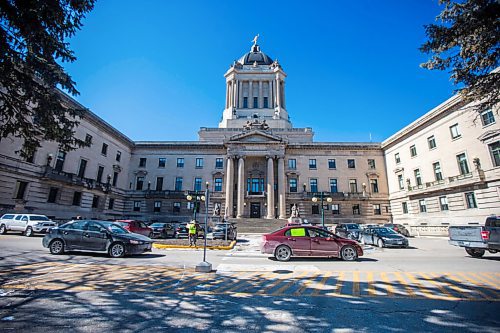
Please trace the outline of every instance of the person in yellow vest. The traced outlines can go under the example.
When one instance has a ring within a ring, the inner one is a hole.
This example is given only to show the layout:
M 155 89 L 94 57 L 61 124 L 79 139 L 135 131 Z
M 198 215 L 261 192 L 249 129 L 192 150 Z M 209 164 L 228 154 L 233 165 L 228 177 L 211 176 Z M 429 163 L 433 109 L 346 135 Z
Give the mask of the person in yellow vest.
M 189 224 L 187 225 L 188 231 L 189 242 L 190 246 L 196 246 L 197 234 L 196 220 L 191 220 Z

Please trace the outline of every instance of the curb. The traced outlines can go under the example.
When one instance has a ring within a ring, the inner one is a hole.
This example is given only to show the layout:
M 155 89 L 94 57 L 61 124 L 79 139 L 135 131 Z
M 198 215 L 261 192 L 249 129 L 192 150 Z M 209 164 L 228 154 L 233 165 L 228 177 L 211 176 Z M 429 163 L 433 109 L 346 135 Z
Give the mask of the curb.
M 153 247 L 157 249 L 203 249 L 203 246 L 196 246 L 194 247 L 186 245 L 172 245 L 156 243 L 153 243 Z M 229 246 L 209 246 L 205 247 L 208 249 L 215 250 L 229 250 L 233 249 L 236 243 L 236 241 L 232 241 Z

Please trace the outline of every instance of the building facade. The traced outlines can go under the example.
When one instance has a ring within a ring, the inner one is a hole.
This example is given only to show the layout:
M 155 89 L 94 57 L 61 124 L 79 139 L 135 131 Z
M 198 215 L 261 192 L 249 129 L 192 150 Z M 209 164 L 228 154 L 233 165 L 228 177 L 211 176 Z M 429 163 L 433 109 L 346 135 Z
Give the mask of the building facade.
M 312 128 L 294 128 L 290 120 L 286 102 L 286 74 L 280 64 L 268 57 L 255 42 L 250 51 L 233 63 L 225 74 L 226 97 L 219 127 L 202 127 L 198 133 L 198 141 L 134 142 L 88 110 L 75 134 L 92 142 L 90 147 L 67 152 L 59 151 L 56 143 L 44 142 L 33 158 L 24 161 L 15 152 L 22 142 L 14 138 L 0 141 L 0 208 L 2 212 L 19 211 L 35 212 L 62 220 L 80 216 L 104 219 L 129 218 L 151 221 L 188 221 L 195 210 L 203 216 L 206 204 L 201 200 L 206 186 L 210 190 L 209 215 L 218 208 L 223 216 L 242 222 L 248 218 L 283 219 L 289 216 L 293 205 L 297 206 L 301 217 L 313 222 L 324 220 L 328 224 L 341 222 L 384 223 L 394 220 L 405 223 L 421 223 L 434 216 L 435 198 L 441 198 L 441 192 L 434 192 L 427 200 L 428 189 L 454 187 L 457 183 L 464 193 L 474 192 L 478 215 L 498 212 L 499 169 L 489 164 L 492 156 L 498 156 L 498 126 L 495 122 L 477 132 L 466 124 L 468 117 L 463 112 L 453 111 L 454 99 L 437 108 L 382 143 L 360 143 L 314 142 Z M 452 144 L 464 148 L 449 156 L 451 148 L 445 148 L 443 132 L 450 130 L 456 116 L 463 134 L 461 141 Z M 429 187 L 432 164 L 440 161 L 445 183 Z M 449 212 L 444 213 L 449 219 L 458 206 L 458 194 L 447 195 Z M 455 161 L 459 156 L 463 174 L 455 175 L 448 164 L 448 159 Z M 423 195 L 426 199 L 427 215 L 418 214 L 415 207 Z M 425 139 L 434 135 L 436 148 L 424 152 Z M 420 172 L 420 182 L 412 183 L 411 173 Z M 417 154 L 411 157 L 406 154 L 416 145 Z M 471 161 L 476 157 L 482 166 L 477 168 Z M 396 163 L 394 157 L 398 152 L 402 161 Z M 478 146 L 485 148 L 480 154 L 475 151 Z M 463 149 L 468 170 L 461 156 Z M 408 208 L 408 213 L 403 212 L 404 201 Z M 399 189 L 401 176 L 404 188 Z M 69 104 L 77 102 L 68 97 Z

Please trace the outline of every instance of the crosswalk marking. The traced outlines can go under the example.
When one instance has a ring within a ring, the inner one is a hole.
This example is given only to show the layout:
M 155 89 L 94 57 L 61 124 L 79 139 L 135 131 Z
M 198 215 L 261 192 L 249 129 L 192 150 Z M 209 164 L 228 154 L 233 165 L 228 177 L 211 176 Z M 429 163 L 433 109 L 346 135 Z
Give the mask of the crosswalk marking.
M 383 281 L 385 285 L 386 294 L 388 297 L 392 297 L 394 294 L 394 289 L 392 285 L 387 276 L 387 273 L 383 272 L 380 273 L 380 274 Z
M 413 289 L 407 283 L 403 277 L 400 272 L 395 272 L 394 274 L 399 283 L 399 284 L 403 286 L 407 293 L 411 298 L 415 298 L 416 296 L 416 295 Z
M 320 281 L 314 285 L 315 289 L 308 295 L 313 296 L 314 296 L 318 295 L 321 290 L 323 289 L 326 282 L 332 274 L 331 272 L 326 272 Z

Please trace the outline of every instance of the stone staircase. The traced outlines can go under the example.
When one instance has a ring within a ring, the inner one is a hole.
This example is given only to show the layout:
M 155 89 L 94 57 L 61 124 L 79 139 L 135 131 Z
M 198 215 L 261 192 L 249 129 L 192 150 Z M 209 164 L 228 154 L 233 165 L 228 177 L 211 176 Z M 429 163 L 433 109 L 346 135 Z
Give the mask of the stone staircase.
M 257 233 L 262 234 L 269 233 L 278 229 L 286 224 L 288 220 L 282 219 L 272 219 L 250 218 L 238 219 L 230 218 L 229 222 L 235 223 L 237 227 L 238 234 L 251 233 Z

